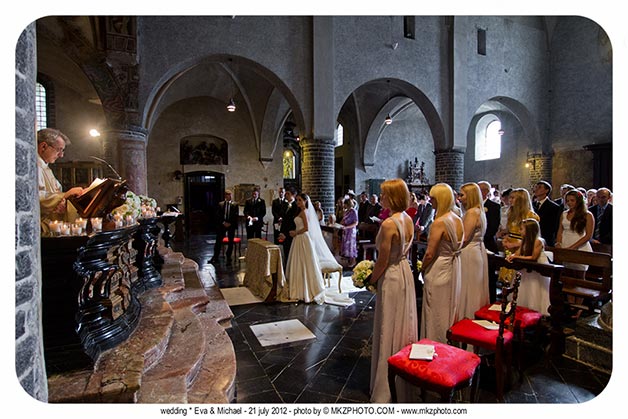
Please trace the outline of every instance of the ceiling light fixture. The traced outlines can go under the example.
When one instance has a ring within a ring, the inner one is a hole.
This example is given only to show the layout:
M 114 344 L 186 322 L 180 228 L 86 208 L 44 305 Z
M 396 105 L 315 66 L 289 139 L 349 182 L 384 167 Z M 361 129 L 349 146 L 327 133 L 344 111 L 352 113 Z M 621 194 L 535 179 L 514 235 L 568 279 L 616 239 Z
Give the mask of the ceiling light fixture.
M 227 106 L 227 110 L 230 112 L 235 112 L 236 108 L 235 102 L 234 102 L 233 98 L 230 98 L 229 103 Z
M 387 105 L 390 100 L 390 89 L 389 84 L 390 80 L 386 80 L 387 84 L 387 100 L 385 106 Z M 386 125 L 390 125 L 393 122 L 389 112 L 388 112 L 384 122 L 385 122 Z

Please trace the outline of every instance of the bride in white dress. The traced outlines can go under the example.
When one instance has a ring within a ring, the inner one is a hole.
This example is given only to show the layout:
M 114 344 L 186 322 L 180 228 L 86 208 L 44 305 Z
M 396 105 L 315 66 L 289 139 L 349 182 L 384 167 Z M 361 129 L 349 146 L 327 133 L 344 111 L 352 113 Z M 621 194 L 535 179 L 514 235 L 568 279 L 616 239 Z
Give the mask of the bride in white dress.
M 324 240 L 315 210 L 307 194 L 302 193 L 296 196 L 296 203 L 300 211 L 295 220 L 296 229 L 289 232 L 293 239 L 286 265 L 286 276 L 288 281 L 289 295 L 289 300 L 299 300 L 308 303 L 313 301 L 319 304 L 325 303 L 325 289 L 321 266 L 326 263 L 338 263 Z

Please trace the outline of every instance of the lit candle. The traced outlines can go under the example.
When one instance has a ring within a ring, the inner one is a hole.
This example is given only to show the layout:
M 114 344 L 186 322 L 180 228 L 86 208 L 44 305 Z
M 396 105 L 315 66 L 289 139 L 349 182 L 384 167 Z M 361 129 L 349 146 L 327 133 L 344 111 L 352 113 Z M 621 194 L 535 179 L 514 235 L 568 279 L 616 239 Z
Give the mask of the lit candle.
M 51 221 L 49 224 L 50 231 L 56 235 L 58 235 L 61 231 L 61 223 L 58 221 Z
M 129 226 L 135 223 L 134 219 L 132 215 L 128 215 L 125 217 L 126 225 Z
M 91 225 L 94 232 L 100 232 L 102 229 L 102 218 L 96 217 L 89 220 L 91 221 Z
M 80 224 L 76 223 L 71 225 L 71 233 L 74 237 L 75 236 L 81 235 L 82 232 L 82 228 Z
M 60 229 L 61 235 L 66 236 L 70 235 L 70 228 L 69 224 L 65 224 L 65 223 L 61 225 Z

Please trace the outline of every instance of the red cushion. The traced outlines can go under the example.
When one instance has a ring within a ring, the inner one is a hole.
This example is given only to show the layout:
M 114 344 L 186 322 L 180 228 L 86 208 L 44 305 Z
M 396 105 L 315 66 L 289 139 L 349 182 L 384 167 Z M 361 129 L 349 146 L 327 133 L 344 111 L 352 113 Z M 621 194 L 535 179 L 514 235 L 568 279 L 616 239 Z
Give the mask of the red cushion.
M 233 239 L 233 243 L 239 243 L 241 242 L 241 238 L 236 237 Z M 229 241 L 228 237 L 224 237 L 222 240 L 222 243 L 228 243 Z
M 426 385 L 439 392 L 454 388 L 460 384 L 470 381 L 476 369 L 480 363 L 480 358 L 473 353 L 448 345 L 426 339 L 422 339 L 416 343 L 434 345 L 436 356 L 430 361 L 409 359 L 412 344 L 408 345 L 392 356 L 388 360 L 389 367 L 399 375 L 409 381 L 419 385 Z
M 495 350 L 498 336 L 498 330 L 489 330 L 475 323 L 470 319 L 465 318 L 450 327 L 451 336 L 447 335 L 452 341 L 461 342 L 491 350 Z M 503 337 L 504 337 L 504 345 L 509 345 L 513 338 L 513 333 L 505 329 Z
M 530 309 L 524 306 L 517 305 L 515 313 L 515 327 L 525 329 L 532 326 L 536 326 L 541 319 L 542 315 L 540 312 Z M 501 311 L 489 310 L 490 304 L 489 304 L 475 312 L 475 319 L 484 319 L 498 323 Z M 506 319 L 506 325 L 510 324 L 510 319 Z

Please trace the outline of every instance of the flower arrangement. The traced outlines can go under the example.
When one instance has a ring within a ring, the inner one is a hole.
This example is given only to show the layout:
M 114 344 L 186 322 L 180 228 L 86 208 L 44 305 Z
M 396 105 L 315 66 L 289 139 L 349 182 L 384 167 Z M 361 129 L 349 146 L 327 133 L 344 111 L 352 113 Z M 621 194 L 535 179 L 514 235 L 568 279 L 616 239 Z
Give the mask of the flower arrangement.
M 126 200 L 124 204 L 118 207 L 114 208 L 111 212 L 113 215 L 118 214 L 123 217 L 130 216 L 136 218 L 140 216 L 141 212 L 141 207 L 142 203 L 140 197 L 131 191 L 127 191 L 126 196 Z
M 358 288 L 365 288 L 372 293 L 376 293 L 376 285 L 369 283 L 370 277 L 373 271 L 374 262 L 369 260 L 363 260 L 356 265 L 353 270 L 352 279 L 354 286 Z
M 155 199 L 144 195 L 138 195 L 141 201 L 141 206 L 142 206 L 154 209 L 158 206 Z

